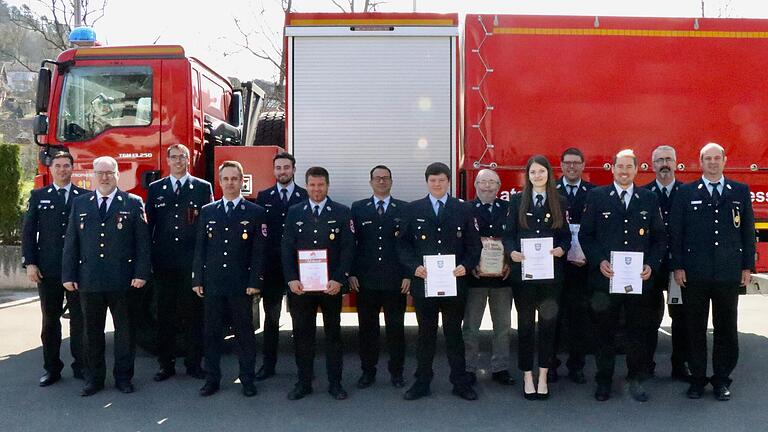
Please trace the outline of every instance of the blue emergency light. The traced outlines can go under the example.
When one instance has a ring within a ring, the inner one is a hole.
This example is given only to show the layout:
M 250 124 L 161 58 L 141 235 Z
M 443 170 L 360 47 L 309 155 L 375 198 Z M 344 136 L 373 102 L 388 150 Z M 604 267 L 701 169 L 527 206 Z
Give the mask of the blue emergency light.
M 70 32 L 69 37 L 69 42 L 76 45 L 81 46 L 88 46 L 93 45 L 96 41 L 96 34 L 94 30 L 90 27 L 76 27 Z

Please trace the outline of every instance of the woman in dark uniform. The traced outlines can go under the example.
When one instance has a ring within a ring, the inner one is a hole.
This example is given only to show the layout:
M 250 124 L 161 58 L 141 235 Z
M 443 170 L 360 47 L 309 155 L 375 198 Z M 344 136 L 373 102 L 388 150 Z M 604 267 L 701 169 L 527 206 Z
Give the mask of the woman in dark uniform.
M 518 330 L 519 334 L 518 367 L 523 371 L 524 387 L 523 392 L 526 399 L 547 399 L 549 395 L 547 380 L 548 361 L 554 353 L 554 339 L 559 305 L 558 301 L 562 287 L 565 258 L 571 242 L 571 236 L 565 213 L 567 208 L 566 199 L 557 192 L 555 181 L 550 163 L 544 156 L 537 155 L 530 158 L 526 166 L 526 178 L 524 190 L 511 197 L 504 238 L 505 250 L 512 260 L 511 279 L 513 283 L 514 302 L 518 313 Z M 552 238 L 553 247 L 550 251 L 554 258 L 555 270 L 553 279 L 528 280 L 522 276 L 521 264 L 526 258 L 521 252 L 521 238 Z M 534 384 L 533 369 L 536 317 L 537 310 L 539 326 L 538 361 L 539 367 L 538 384 Z

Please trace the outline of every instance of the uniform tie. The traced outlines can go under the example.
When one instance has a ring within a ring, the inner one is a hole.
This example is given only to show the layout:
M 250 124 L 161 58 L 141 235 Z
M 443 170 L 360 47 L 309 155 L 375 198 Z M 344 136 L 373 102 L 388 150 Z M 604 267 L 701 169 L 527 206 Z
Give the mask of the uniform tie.
M 182 185 L 180 181 L 180 180 L 177 179 L 175 185 L 176 183 L 175 193 L 177 197 L 181 194 L 180 193 Z
M 536 196 L 536 200 L 535 207 L 538 208 L 539 208 L 543 207 L 543 200 L 544 198 L 542 194 L 537 194 Z
M 574 197 L 575 195 L 576 185 L 567 184 L 566 186 L 568 190 L 568 194 L 567 192 L 568 197 Z
M 661 192 L 662 192 L 660 202 L 661 208 L 666 209 L 669 197 L 668 194 L 668 190 L 666 187 L 662 187 Z
M 282 202 L 283 206 L 287 206 L 288 202 L 287 192 L 288 192 L 287 188 L 282 188 L 281 190 L 282 198 Z
M 59 188 L 57 192 L 58 192 L 59 195 L 64 203 L 65 205 L 67 202 L 67 190 L 64 188 Z
M 234 208 L 234 202 L 230 201 L 226 203 L 226 214 L 228 217 L 231 216 L 232 212 Z
M 719 184 L 719 182 L 715 183 L 711 182 L 709 184 L 712 188 L 712 200 L 714 204 L 718 203 L 720 198 L 720 193 L 718 188 Z
M 492 212 L 492 204 L 488 203 L 484 203 L 483 205 L 484 209 L 488 211 L 489 213 Z
M 628 205 L 626 201 L 627 192 L 626 190 L 622 190 L 620 194 L 620 199 L 626 210 L 627 207 L 628 209 Z
M 440 200 L 438 200 L 437 203 L 438 204 L 437 215 L 438 219 L 440 219 L 443 213 L 444 207 L 444 203 Z
M 383 216 L 385 212 L 384 206 L 384 202 L 383 200 L 379 200 L 377 203 L 377 212 L 379 216 Z
M 103 198 L 102 196 L 102 201 L 99 207 L 99 214 L 102 221 L 106 221 L 107 207 L 107 202 L 109 197 L 108 196 L 104 196 Z
M 313 210 L 313 214 L 315 218 L 319 218 L 320 214 L 319 206 L 318 205 L 314 205 Z

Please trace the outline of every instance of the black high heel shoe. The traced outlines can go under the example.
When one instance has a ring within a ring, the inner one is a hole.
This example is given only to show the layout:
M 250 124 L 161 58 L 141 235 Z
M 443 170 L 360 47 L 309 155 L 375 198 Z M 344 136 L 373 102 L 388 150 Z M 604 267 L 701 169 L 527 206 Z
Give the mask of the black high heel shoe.
M 538 393 L 536 392 L 530 393 L 526 393 L 524 389 L 523 390 L 523 395 L 526 400 L 531 400 L 529 401 L 537 400 L 538 398 Z

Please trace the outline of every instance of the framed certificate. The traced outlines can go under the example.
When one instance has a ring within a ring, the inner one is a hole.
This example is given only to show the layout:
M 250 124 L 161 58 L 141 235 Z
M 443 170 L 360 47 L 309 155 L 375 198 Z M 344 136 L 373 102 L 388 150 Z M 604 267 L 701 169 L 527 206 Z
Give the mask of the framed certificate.
M 425 268 L 427 272 L 427 277 L 425 281 L 425 297 L 451 297 L 457 295 L 457 282 L 453 272 L 456 266 L 455 259 L 455 255 L 425 255 L 423 258 Z
M 611 251 L 611 264 L 614 274 L 610 281 L 610 293 L 615 294 L 642 294 L 643 282 L 641 276 L 643 269 L 643 264 L 644 254 L 641 252 L 629 252 Z
M 479 265 L 479 275 L 486 277 L 498 277 L 502 276 L 504 263 L 504 248 L 501 240 L 493 237 L 481 237 L 482 248 Z
M 300 282 L 302 283 L 304 291 L 309 292 L 321 292 L 326 290 L 329 281 L 327 249 L 313 249 L 311 250 L 298 250 L 298 262 Z
M 524 258 L 521 264 L 522 278 L 523 281 L 530 280 L 541 280 L 554 279 L 554 257 L 551 253 L 553 246 L 553 237 L 547 237 L 543 238 L 521 238 L 521 252 Z

